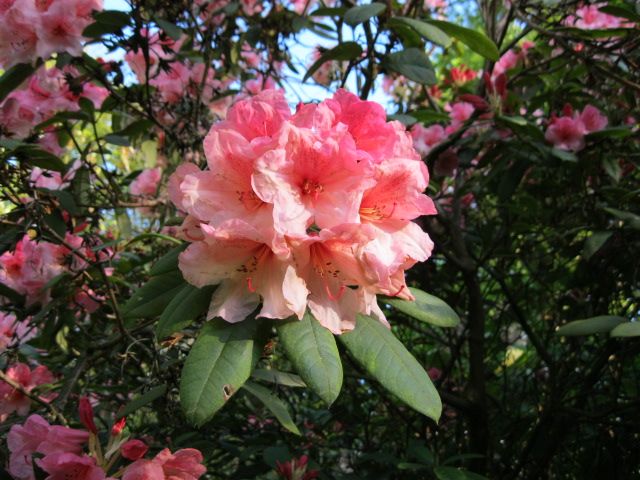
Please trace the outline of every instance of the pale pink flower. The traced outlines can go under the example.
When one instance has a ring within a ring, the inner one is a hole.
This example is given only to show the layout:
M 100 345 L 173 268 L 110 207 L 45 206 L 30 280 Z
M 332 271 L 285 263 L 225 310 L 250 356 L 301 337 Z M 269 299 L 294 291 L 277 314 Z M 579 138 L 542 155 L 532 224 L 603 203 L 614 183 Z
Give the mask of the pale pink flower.
M 162 70 L 153 78 L 148 83 L 157 88 L 160 94 L 160 98 L 165 102 L 171 104 L 179 102 L 185 95 L 191 79 L 191 71 L 183 64 L 179 62 L 173 62 L 167 70 Z
M 9 366 L 5 373 L 8 378 L 21 385 L 26 392 L 30 392 L 36 387 L 40 385 L 52 383 L 54 379 L 53 375 L 46 366 L 39 366 L 32 370 L 29 366 L 23 363 L 17 363 Z M 5 421 L 8 416 L 14 412 L 23 416 L 29 412 L 31 404 L 31 400 L 21 392 L 4 382 L 0 380 L 0 422 Z M 55 396 L 50 394 L 41 398 L 48 400 L 52 400 Z
M 270 318 L 286 318 L 294 314 L 301 318 L 305 311 L 307 291 L 303 281 L 298 275 L 294 267 L 287 261 L 288 251 L 286 245 L 280 244 L 278 250 L 274 251 L 271 246 L 273 235 L 266 232 L 259 231 L 240 220 L 230 220 L 217 230 L 203 223 L 200 228 L 205 238 L 189 246 L 179 257 L 179 266 L 186 280 L 197 287 L 220 284 L 214 293 L 207 318 L 221 317 L 230 322 L 237 322 L 242 320 L 256 308 L 262 299 L 263 304 L 258 316 Z
M 162 174 L 162 170 L 159 166 L 155 168 L 143 170 L 129 186 L 129 190 L 132 195 L 141 196 L 155 196 L 158 190 Z
M 158 75 L 160 60 L 171 61 L 182 45 L 184 39 L 174 40 L 169 37 L 162 38 L 158 32 L 152 34 L 148 29 L 140 29 L 140 35 L 147 40 L 147 48 L 148 60 L 145 56 L 145 47 L 141 45 L 136 51 L 130 50 L 125 56 L 125 60 L 131 69 L 136 75 L 139 82 L 144 83 Z
M 262 0 L 241 0 L 240 2 L 242 7 L 244 11 L 247 15 L 252 16 L 257 13 L 260 13 L 263 9 L 263 4 Z
M 14 314 L 4 312 L 0 312 L 0 353 L 1 353 L 11 346 L 18 346 L 30 340 L 38 333 L 38 329 L 32 325 L 28 318 L 19 322 Z
M 447 136 L 444 129 L 441 125 L 432 125 L 428 127 L 424 127 L 422 124 L 416 123 L 411 129 L 411 135 L 415 149 L 424 157 L 430 152 L 433 147 L 445 139 Z
M 571 15 L 566 18 L 564 22 L 565 25 L 587 30 L 618 28 L 628 26 L 629 22 L 622 18 L 611 15 L 600 11 L 599 8 L 607 4 L 603 4 L 583 5 L 576 10 L 575 15 Z
M 48 292 L 43 289 L 44 285 L 58 275 L 64 272 L 65 268 L 63 264 L 64 258 L 63 247 L 45 241 L 37 242 L 30 240 L 26 234 L 17 244 L 14 252 L 6 251 L 0 257 L 0 281 L 20 294 L 25 295 L 27 305 L 46 302 L 48 298 Z

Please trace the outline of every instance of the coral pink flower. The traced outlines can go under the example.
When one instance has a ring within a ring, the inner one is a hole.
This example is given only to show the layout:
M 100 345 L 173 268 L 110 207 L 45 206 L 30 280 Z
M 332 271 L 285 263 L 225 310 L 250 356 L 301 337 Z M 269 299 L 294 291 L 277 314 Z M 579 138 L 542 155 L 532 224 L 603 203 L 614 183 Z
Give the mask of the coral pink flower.
M 263 306 L 258 316 L 271 318 L 285 318 L 295 314 L 300 318 L 304 313 L 307 292 L 303 282 L 294 269 L 286 260 L 288 250 L 283 244 L 276 253 L 270 246 L 270 235 L 261 232 L 239 220 L 230 220 L 217 230 L 205 224 L 201 225 L 204 241 L 192 243 L 180 256 L 179 266 L 187 281 L 197 286 L 221 284 L 214 294 L 207 318 L 220 317 L 230 322 L 241 321 L 257 307 L 262 296 Z
M 474 111 L 474 107 L 471 103 L 465 102 L 458 102 L 451 105 L 450 108 L 449 115 L 452 121 L 452 124 L 459 126 L 463 123 L 470 118 Z
M 85 455 L 78 455 L 74 453 L 62 452 L 56 452 L 45 456 L 45 457 L 36 461 L 37 465 L 49 475 L 45 480 L 104 480 L 106 477 L 104 470 L 96 464 L 95 458 Z
M 46 366 L 39 366 L 32 370 L 25 363 L 16 363 L 9 367 L 5 373 L 7 377 L 21 386 L 26 392 L 30 392 L 36 387 L 40 385 L 52 383 L 54 379 L 53 375 Z M 31 399 L 24 394 L 3 381 L 0 381 L 0 422 L 4 422 L 11 413 L 15 412 L 19 415 L 25 415 L 29 412 L 31 404 Z M 40 397 L 48 401 L 55 398 L 55 393 Z
M 124 473 L 123 480 L 196 480 L 206 473 L 206 468 L 202 465 L 203 457 L 199 450 L 189 448 L 179 450 L 172 454 L 169 449 L 165 449 L 158 453 L 154 459 L 150 460 L 138 460 L 129 466 Z
M 140 440 L 136 439 L 131 439 L 124 443 L 120 448 L 121 455 L 126 459 L 133 461 L 140 459 L 145 455 L 148 450 L 148 446 Z
M 129 190 L 132 195 L 141 196 L 145 195 L 150 196 L 155 196 L 158 190 L 162 174 L 162 170 L 159 166 L 155 168 L 143 170 L 129 186 Z
M 32 338 L 37 334 L 38 330 L 30 323 L 29 319 L 18 321 L 15 315 L 10 313 L 0 312 L 0 353 L 1 353 L 11 346 L 23 344 Z
M 152 79 L 159 73 L 159 65 L 161 60 L 170 61 L 180 49 L 183 42 L 182 39 L 176 41 L 167 36 L 163 37 L 157 32 L 152 34 L 146 29 L 140 29 L 140 35 L 147 41 L 148 65 L 145 56 L 144 46 L 140 46 L 136 51 L 129 51 L 125 56 L 125 60 L 136 75 L 139 82 L 146 83 L 147 79 Z
M 415 148 L 423 157 L 427 155 L 433 147 L 445 139 L 447 136 L 444 129 L 441 125 L 433 125 L 426 127 L 418 123 L 411 128 L 411 136 L 413 140 L 413 144 Z
M 23 425 L 14 425 L 8 434 L 7 443 L 10 452 L 9 467 L 9 472 L 16 480 L 34 480 L 32 455 L 37 452 L 46 455 L 54 453 L 70 453 L 81 454 L 84 445 L 88 441 L 89 435 L 86 431 L 73 429 L 61 426 L 50 426 L 47 421 L 38 415 L 30 415 Z
M 175 62 L 169 66 L 168 70 L 163 70 L 156 76 L 149 81 L 149 84 L 157 88 L 160 94 L 160 98 L 165 102 L 171 104 L 179 102 L 185 95 L 191 79 L 191 72 L 183 63 Z
M 202 171 L 192 163 L 179 167 L 169 180 L 169 196 L 179 209 L 187 213 L 179 235 L 193 242 L 180 257 L 179 267 L 187 280 L 195 286 L 218 285 L 207 316 L 219 316 L 231 322 L 241 321 L 263 301 L 259 316 L 273 318 L 302 317 L 307 307 L 325 327 L 338 334 L 354 327 L 357 313 L 369 314 L 387 322 L 376 301 L 376 293 L 411 298 L 403 277 L 405 269 L 429 257 L 433 245 L 428 236 L 411 220 L 421 215 L 436 213 L 432 201 L 422 193 L 428 185 L 428 173 L 405 128 L 398 122 L 387 122 L 383 108 L 340 89 L 333 98 L 318 104 L 300 105 L 292 116 L 281 91 L 266 91 L 237 103 L 228 112 L 227 119 L 214 126 L 206 137 L 204 148 L 209 169 Z
M 462 67 L 455 67 L 451 68 L 450 75 L 450 81 L 457 86 L 461 86 L 475 79 L 478 74 L 465 65 L 460 66 Z

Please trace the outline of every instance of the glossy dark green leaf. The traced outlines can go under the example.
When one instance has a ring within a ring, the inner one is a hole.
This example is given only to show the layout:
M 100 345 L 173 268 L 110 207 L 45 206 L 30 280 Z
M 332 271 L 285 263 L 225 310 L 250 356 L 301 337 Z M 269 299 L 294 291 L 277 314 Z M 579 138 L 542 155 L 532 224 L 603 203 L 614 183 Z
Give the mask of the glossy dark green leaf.
M 424 20 L 428 23 L 438 28 L 450 36 L 459 40 L 475 52 L 492 61 L 497 61 L 500 55 L 495 43 L 482 33 L 450 22 L 439 20 Z
M 206 312 L 211 300 L 211 297 L 215 289 L 215 286 L 206 286 L 201 289 L 189 284 L 184 284 L 166 307 L 162 313 L 156 328 L 156 334 L 159 339 L 165 338 L 176 332 L 179 332 L 191 324 L 197 317 Z
M 426 22 L 417 19 L 405 17 L 395 17 L 389 20 L 389 25 L 391 26 L 402 25 L 410 27 L 424 38 L 434 43 L 447 47 L 451 44 L 451 38 L 439 28 Z
M 630 227 L 636 230 L 640 230 L 640 216 L 630 212 L 608 207 L 602 208 L 616 218 L 622 221 L 625 225 Z
M 635 337 L 640 336 L 640 322 L 636 321 L 637 322 L 626 322 L 621 324 L 612 329 L 609 336 L 613 337 Z
M 342 365 L 334 336 L 329 330 L 321 326 L 319 322 L 307 311 L 301 320 L 294 319 L 276 323 L 279 339 L 296 371 L 310 388 L 328 404 L 331 405 L 339 395 L 342 386 L 343 376 Z
M 332 60 L 342 61 L 351 60 L 357 58 L 361 55 L 363 50 L 359 44 L 355 42 L 350 41 L 339 44 L 335 47 L 324 52 L 320 57 L 308 70 L 303 78 L 303 82 L 313 75 L 325 62 Z
M 260 355 L 263 344 L 259 337 L 258 327 L 259 321 L 250 318 L 232 325 L 219 318 L 209 322 L 203 327 L 186 360 L 182 372 L 180 384 L 180 400 L 187 419 L 198 427 L 211 419 L 214 415 L 248 379 Z
M 556 334 L 562 336 L 581 336 L 609 332 L 618 325 L 625 322 L 624 318 L 617 316 L 598 316 L 569 322 L 557 329 Z
M 154 276 L 170 272 L 174 272 L 178 270 L 179 255 L 187 248 L 189 244 L 185 243 L 184 244 L 173 248 L 167 252 L 164 256 L 160 257 L 152 267 L 149 272 L 151 276 Z
M 117 145 L 120 146 L 130 146 L 130 142 L 129 138 L 126 137 L 118 134 L 109 134 L 104 137 L 105 141 L 111 144 Z
M 585 242 L 582 254 L 587 260 L 589 259 L 602 248 L 606 242 L 611 236 L 614 232 L 604 231 L 600 231 L 598 232 L 594 232 Z
M 384 387 L 414 409 L 437 422 L 442 412 L 442 404 L 439 396 L 426 371 L 389 329 L 377 320 L 368 316 L 358 315 L 356 329 L 338 337 L 353 358 Z
M 436 297 L 416 288 L 410 287 L 409 289 L 415 298 L 415 301 L 410 301 L 397 298 L 386 298 L 382 301 L 391 305 L 400 311 L 418 320 L 441 327 L 455 327 L 460 323 L 460 319 L 456 312 L 444 301 Z
M 356 26 L 361 23 L 367 21 L 371 18 L 379 15 L 386 10 L 386 4 L 375 2 L 370 4 L 355 6 L 346 11 L 343 18 L 346 23 L 351 26 Z
M 252 374 L 252 378 L 274 384 L 284 386 L 296 388 L 303 388 L 307 387 L 304 381 L 297 375 L 291 373 L 270 369 L 255 369 Z
M 390 54 L 385 59 L 385 64 L 387 68 L 396 72 L 418 83 L 429 85 L 434 85 L 436 81 L 435 73 L 432 65 L 424 51 L 417 48 L 410 48 Z
M 168 36 L 177 41 L 183 36 L 183 32 L 181 28 L 174 24 L 166 20 L 162 19 L 156 19 L 156 22 Z
M 629 5 L 622 4 L 624 5 L 607 5 L 599 7 L 599 11 L 615 16 L 625 18 L 632 22 L 640 23 L 640 15 Z
M 0 78 L 0 102 L 6 98 L 12 91 L 18 87 L 29 77 L 34 73 L 36 69 L 32 64 L 20 63 L 11 67 L 4 72 Z
M 185 282 L 180 272 L 169 272 L 150 278 L 149 281 L 137 290 L 122 308 L 122 313 L 125 318 L 146 318 L 158 316 L 161 314 L 174 297 L 183 287 Z
M 137 396 L 127 403 L 127 404 L 122 410 L 118 412 L 117 417 L 120 418 L 125 417 L 143 407 L 164 396 L 167 390 L 167 384 L 163 384 L 154 387 L 142 394 Z
M 293 420 L 285 402 L 271 393 L 268 389 L 251 381 L 247 381 L 242 388 L 259 400 L 276 418 L 283 427 L 292 433 L 297 435 L 301 435 L 301 432 Z

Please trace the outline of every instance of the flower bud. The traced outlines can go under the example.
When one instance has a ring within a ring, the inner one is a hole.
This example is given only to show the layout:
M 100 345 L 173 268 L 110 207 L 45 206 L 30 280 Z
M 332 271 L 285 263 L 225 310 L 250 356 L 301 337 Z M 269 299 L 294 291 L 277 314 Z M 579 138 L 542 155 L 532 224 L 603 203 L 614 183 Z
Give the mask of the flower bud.
M 80 397 L 79 406 L 79 414 L 80 420 L 88 431 L 96 435 L 97 435 L 97 428 L 94 421 L 94 416 L 93 409 L 87 396 Z
M 136 439 L 126 441 L 121 447 L 120 452 L 125 459 L 133 461 L 137 460 L 141 458 L 145 455 L 148 450 L 148 446 L 140 440 Z
M 111 430 L 111 435 L 115 437 L 116 436 L 120 435 L 125 427 L 126 423 L 126 417 L 121 418 L 121 419 L 114 423 Z

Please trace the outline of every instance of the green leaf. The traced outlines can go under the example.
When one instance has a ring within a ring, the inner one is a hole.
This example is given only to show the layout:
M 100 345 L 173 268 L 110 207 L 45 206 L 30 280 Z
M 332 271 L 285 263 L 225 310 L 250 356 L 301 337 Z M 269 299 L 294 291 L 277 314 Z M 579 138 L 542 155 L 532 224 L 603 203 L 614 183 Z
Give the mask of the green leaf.
M 117 417 L 120 418 L 125 417 L 161 397 L 166 393 L 167 387 L 165 383 L 154 387 L 150 389 L 142 395 L 137 396 L 126 405 L 122 410 L 118 412 Z
M 631 21 L 636 23 L 640 23 L 640 14 L 636 13 L 629 5 L 607 5 L 599 8 L 599 11 L 615 16 L 625 18 Z
M 395 17 L 389 20 L 389 24 L 391 27 L 399 25 L 408 26 L 419 34 L 424 38 L 434 43 L 447 47 L 451 45 L 451 38 L 439 28 L 435 26 L 420 20 L 406 17 Z
M 387 116 L 387 121 L 398 121 L 408 128 L 415 124 L 417 121 L 415 118 L 410 115 L 406 114 L 393 114 Z
M 324 401 L 330 406 L 338 396 L 342 387 L 343 377 L 342 365 L 335 339 L 332 333 L 321 325 L 308 311 L 301 320 L 295 319 L 276 323 L 279 339 L 296 371 L 310 388 Z
M 368 20 L 373 17 L 377 16 L 386 10 L 386 4 L 375 2 L 367 5 L 355 6 L 346 11 L 343 18 L 344 18 L 345 23 L 353 27 Z
M 109 134 L 104 137 L 105 141 L 111 144 L 117 145 L 120 146 L 130 146 L 130 142 L 129 138 L 116 134 Z
M 487 480 L 487 477 L 471 472 L 459 468 L 444 466 L 439 466 L 434 468 L 434 473 L 438 480 Z
M 581 336 L 599 333 L 605 333 L 609 332 L 618 325 L 625 322 L 624 318 L 617 316 L 595 316 L 587 319 L 572 321 L 557 329 L 556 334 L 563 336 Z
M 335 47 L 324 52 L 320 57 L 307 71 L 303 79 L 303 83 L 309 78 L 326 62 L 332 60 L 342 61 L 355 59 L 361 55 L 363 50 L 359 44 L 350 40 L 349 42 L 340 43 Z
M 256 321 L 253 317 L 234 324 L 228 323 L 221 319 L 216 319 L 206 324 L 192 347 L 183 367 L 180 384 L 180 400 L 187 419 L 198 427 L 205 424 L 247 380 L 261 353 L 262 342 L 256 340 L 258 333 L 258 324 L 265 321 Z
M 177 41 L 183 36 L 183 32 L 181 28 L 174 24 L 166 20 L 157 18 L 156 22 L 168 36 Z
M 578 160 L 576 155 L 572 152 L 557 148 L 553 148 L 550 150 L 552 155 L 561 160 L 564 161 L 575 163 L 577 163 Z
M 288 410 L 287 405 L 283 400 L 271 394 L 271 393 L 267 388 L 249 381 L 247 381 L 243 386 L 243 388 L 260 401 L 276 418 L 285 429 L 297 435 L 301 435 L 301 433 L 291 416 Z
M 0 78 L 0 102 L 6 98 L 11 92 L 19 86 L 30 76 L 35 72 L 36 68 L 30 64 L 22 63 L 13 66 L 5 71 Z
M 170 272 L 174 272 L 178 270 L 178 258 L 180 254 L 187 248 L 189 244 L 185 243 L 185 244 L 173 248 L 163 256 L 159 258 L 150 270 L 150 275 L 154 276 Z
M 585 242 L 582 254 L 585 259 L 590 259 L 593 255 L 599 251 L 606 242 L 612 235 L 613 232 L 605 231 L 592 232 L 593 233 Z
M 409 289 L 415 298 L 415 302 L 396 298 L 386 298 L 382 301 L 391 305 L 400 311 L 418 320 L 434 325 L 442 327 L 455 327 L 460 323 L 460 319 L 456 312 L 444 301 L 436 297 L 416 288 L 410 287 Z
M 351 355 L 364 369 L 381 383 L 388 390 L 414 409 L 437 422 L 441 414 L 442 406 L 439 396 L 427 373 L 420 364 L 407 350 L 388 328 L 375 319 L 364 315 L 358 315 L 356 329 L 338 337 Z
M 390 54 L 385 59 L 386 67 L 418 83 L 429 85 L 434 85 L 436 82 L 435 72 L 431 63 L 425 52 L 417 48 L 410 48 Z
M 346 13 L 347 9 L 344 7 L 321 7 L 308 14 L 311 16 L 335 16 L 342 17 Z
M 420 109 L 422 110 L 411 111 L 407 113 L 422 123 L 429 124 L 440 122 L 447 122 L 451 120 L 448 114 L 443 112 L 439 112 L 432 110 L 424 109 Z
M 610 333 L 610 337 L 635 337 L 640 336 L 640 322 L 636 321 L 637 322 L 629 322 L 623 323 L 615 327 Z
M 128 14 L 124 12 L 115 10 L 105 10 L 94 14 L 95 22 L 87 26 L 82 33 L 83 36 L 93 38 L 97 38 L 103 35 L 111 34 L 120 32 L 122 28 L 128 25 L 130 21 L 130 18 Z
M 307 387 L 303 380 L 297 375 L 291 373 L 270 369 L 255 369 L 252 374 L 252 378 L 263 381 L 279 385 L 296 388 L 303 388 Z
M 156 334 L 159 339 L 165 338 L 176 332 L 180 331 L 188 326 L 199 316 L 206 311 L 210 303 L 212 295 L 215 289 L 215 286 L 206 286 L 200 289 L 190 284 L 185 284 L 175 296 L 171 300 L 163 312 L 156 327 Z
M 426 20 L 426 22 L 438 28 L 447 34 L 456 38 L 466 45 L 475 52 L 492 61 L 497 61 L 500 55 L 495 43 L 482 33 L 476 31 L 459 25 L 444 21 L 438 20 Z
M 617 127 L 612 127 L 588 133 L 586 138 L 590 139 L 615 138 L 625 138 L 634 134 L 633 130 L 629 127 L 625 126 L 619 126 Z
M 612 208 L 606 207 L 603 209 L 612 215 L 625 223 L 630 227 L 636 230 L 640 230 L 640 216 L 633 213 Z
M 122 308 L 122 313 L 126 319 L 154 317 L 160 315 L 172 300 L 174 296 L 178 294 L 184 286 L 185 282 L 180 272 L 169 272 L 151 278 L 147 283 L 137 290 Z

